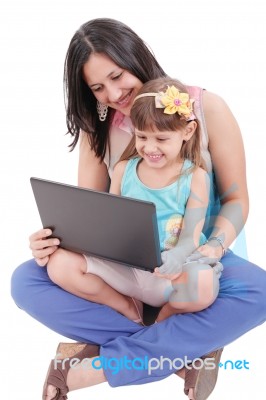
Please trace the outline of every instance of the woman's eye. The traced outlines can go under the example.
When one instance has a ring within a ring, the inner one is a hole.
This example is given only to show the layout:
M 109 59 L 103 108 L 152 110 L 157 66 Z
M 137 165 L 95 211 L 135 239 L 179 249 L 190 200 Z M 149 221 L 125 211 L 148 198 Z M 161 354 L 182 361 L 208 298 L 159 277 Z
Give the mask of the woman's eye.
M 112 76 L 112 80 L 118 80 L 122 75 L 122 73 L 121 73 L 117 75 L 113 77 Z
M 94 92 L 99 92 L 101 89 L 101 87 L 96 87 L 91 90 Z

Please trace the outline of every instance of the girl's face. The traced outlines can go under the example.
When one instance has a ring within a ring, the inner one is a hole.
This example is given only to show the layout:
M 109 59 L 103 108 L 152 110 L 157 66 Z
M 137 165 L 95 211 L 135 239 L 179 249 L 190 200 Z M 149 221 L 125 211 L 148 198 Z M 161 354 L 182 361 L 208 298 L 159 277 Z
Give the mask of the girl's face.
M 135 129 L 135 146 L 137 151 L 140 156 L 146 163 L 149 167 L 154 168 L 161 168 L 180 162 L 181 160 L 179 156 L 182 145 L 184 140 L 188 140 L 194 133 L 194 129 L 190 130 L 185 128 L 177 131 L 148 131 L 142 132 Z
M 137 93 L 142 86 L 142 82 L 128 71 L 118 66 L 110 58 L 103 54 L 97 53 L 91 55 L 88 61 L 84 64 L 83 71 L 83 76 L 85 81 L 92 91 L 98 101 L 112 108 L 121 112 L 125 115 L 129 116 L 133 101 Z

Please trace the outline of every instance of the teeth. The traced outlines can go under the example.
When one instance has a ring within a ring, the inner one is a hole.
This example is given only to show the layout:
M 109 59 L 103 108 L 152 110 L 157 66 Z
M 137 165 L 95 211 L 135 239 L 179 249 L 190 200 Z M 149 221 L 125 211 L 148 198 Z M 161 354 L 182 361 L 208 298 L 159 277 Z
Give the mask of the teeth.
M 161 158 L 161 155 L 148 155 L 148 157 L 153 159 L 157 159 Z
M 127 102 L 130 95 L 130 92 L 123 100 L 118 102 L 119 105 L 122 105 Z

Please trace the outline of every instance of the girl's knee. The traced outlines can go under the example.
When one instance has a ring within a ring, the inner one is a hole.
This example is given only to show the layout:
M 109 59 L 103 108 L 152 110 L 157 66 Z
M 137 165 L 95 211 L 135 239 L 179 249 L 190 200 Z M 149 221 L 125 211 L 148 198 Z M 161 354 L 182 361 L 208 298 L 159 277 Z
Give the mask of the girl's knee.
M 212 304 L 218 295 L 219 289 L 219 279 L 217 274 L 210 265 L 195 262 L 184 265 L 184 267 L 182 276 L 176 279 L 173 284 L 174 292 L 170 300 L 173 307 L 180 302 L 180 304 L 194 304 L 198 310 L 203 309 Z
M 208 307 L 214 302 L 218 295 L 219 291 L 219 277 L 216 272 L 210 265 L 206 264 L 203 269 L 199 266 L 197 279 L 193 283 L 193 288 L 197 287 L 196 288 L 197 292 L 198 303 L 204 308 Z
M 216 274 L 214 273 L 212 281 L 204 283 L 199 287 L 199 303 L 202 307 L 203 309 L 208 307 L 214 302 L 218 295 L 219 291 L 219 279 L 218 279 Z
M 65 254 L 63 249 L 57 249 L 54 253 L 50 255 L 49 260 L 47 264 L 47 270 L 49 277 L 51 273 L 61 267 L 61 266 L 66 260 Z
M 54 283 L 59 284 L 63 280 L 67 279 L 68 274 L 70 276 L 73 274 L 69 274 L 70 270 L 73 272 L 81 273 L 85 267 L 85 261 L 80 254 L 73 253 L 63 249 L 58 248 L 50 257 L 47 266 L 47 272 L 50 278 Z

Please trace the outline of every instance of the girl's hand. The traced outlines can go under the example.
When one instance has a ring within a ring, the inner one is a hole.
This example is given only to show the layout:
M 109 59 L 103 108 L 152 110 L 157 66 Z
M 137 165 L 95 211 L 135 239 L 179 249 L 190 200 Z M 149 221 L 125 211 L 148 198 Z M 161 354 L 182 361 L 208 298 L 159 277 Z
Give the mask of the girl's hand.
M 180 256 L 178 252 L 171 250 L 166 251 L 162 252 L 161 256 L 163 264 L 159 267 L 155 268 L 154 273 L 156 276 L 167 279 L 172 280 L 173 280 L 179 277 L 182 273 L 183 257 Z
M 32 254 L 36 261 L 39 266 L 44 266 L 48 263 L 50 255 L 54 253 L 57 249 L 60 243 L 59 239 L 55 238 L 48 238 L 52 233 L 51 229 L 42 229 L 32 234 L 29 238 L 30 243 L 29 246 L 32 251 Z

